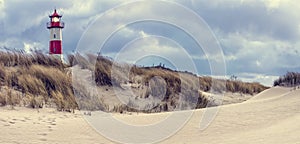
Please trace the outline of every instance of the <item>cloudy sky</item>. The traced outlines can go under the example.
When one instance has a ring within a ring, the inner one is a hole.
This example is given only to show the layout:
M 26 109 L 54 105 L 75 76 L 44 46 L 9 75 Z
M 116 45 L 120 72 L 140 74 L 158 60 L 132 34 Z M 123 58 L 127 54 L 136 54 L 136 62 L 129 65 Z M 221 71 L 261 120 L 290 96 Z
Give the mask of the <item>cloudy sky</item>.
M 48 15 L 52 13 L 53 9 L 57 8 L 59 13 L 63 14 L 63 20 L 66 25 L 63 31 L 63 45 L 65 54 L 76 52 L 84 46 L 88 48 L 92 46 L 104 55 L 114 58 L 123 60 L 141 65 L 156 65 L 161 62 L 170 67 L 182 70 L 191 70 L 185 67 L 192 61 L 199 75 L 210 75 L 212 64 L 208 59 L 213 56 L 207 52 L 201 43 L 197 43 L 193 33 L 202 34 L 203 38 L 208 37 L 207 29 L 213 35 L 222 49 L 226 66 L 226 75 L 236 75 L 241 79 L 247 81 L 256 81 L 268 85 L 272 85 L 273 80 L 288 71 L 300 71 L 300 4 L 298 0 L 179 0 L 169 1 L 169 4 L 151 4 L 147 3 L 129 4 L 129 1 L 111 0 L 41 0 L 0 0 L 0 48 L 6 47 L 12 49 L 23 49 L 27 51 L 33 48 L 48 51 L 49 32 L 45 23 L 49 21 Z M 170 19 L 172 23 L 166 23 L 155 19 Z M 201 27 L 197 26 L 198 21 L 204 22 L 207 27 Z M 133 18 L 146 19 L 153 19 L 135 22 Z M 110 30 L 114 30 L 113 34 L 108 35 Z M 104 44 L 98 42 L 106 40 Z M 130 24 L 124 22 L 130 20 Z M 91 41 L 86 41 L 87 37 Z M 198 18 L 192 15 L 196 14 Z

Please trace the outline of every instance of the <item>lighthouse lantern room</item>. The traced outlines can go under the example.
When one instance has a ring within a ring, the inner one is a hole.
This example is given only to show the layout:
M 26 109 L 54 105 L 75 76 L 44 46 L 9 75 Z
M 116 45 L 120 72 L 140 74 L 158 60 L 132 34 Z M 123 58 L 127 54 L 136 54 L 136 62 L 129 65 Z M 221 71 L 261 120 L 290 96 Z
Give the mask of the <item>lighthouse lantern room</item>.
M 61 21 L 61 17 L 63 17 L 57 13 L 56 9 L 55 9 L 52 15 L 49 16 L 50 20 L 51 21 L 47 23 L 47 27 L 50 31 L 49 51 L 49 54 L 54 56 L 60 59 L 61 60 L 63 60 L 63 56 L 62 41 L 62 30 L 64 27 L 64 22 Z

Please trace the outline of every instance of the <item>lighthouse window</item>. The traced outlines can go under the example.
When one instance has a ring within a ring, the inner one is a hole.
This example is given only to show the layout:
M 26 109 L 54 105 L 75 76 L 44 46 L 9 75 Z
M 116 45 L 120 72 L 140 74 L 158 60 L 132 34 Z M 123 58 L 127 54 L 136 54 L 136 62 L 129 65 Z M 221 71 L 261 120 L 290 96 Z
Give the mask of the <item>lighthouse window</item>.
M 53 37 L 56 38 L 56 34 L 55 33 Z

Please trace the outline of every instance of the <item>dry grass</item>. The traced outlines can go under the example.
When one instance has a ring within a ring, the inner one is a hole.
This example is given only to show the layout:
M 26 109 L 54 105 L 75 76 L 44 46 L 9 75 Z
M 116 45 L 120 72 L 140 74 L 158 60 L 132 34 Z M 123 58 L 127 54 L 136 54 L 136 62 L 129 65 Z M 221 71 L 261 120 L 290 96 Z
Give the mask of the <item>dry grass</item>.
M 214 86 L 213 90 L 219 92 L 228 92 L 249 94 L 254 95 L 268 88 L 258 83 L 246 83 L 239 81 L 213 79 L 210 77 L 198 77 L 190 73 L 186 72 L 180 72 L 165 68 L 160 66 L 152 67 L 139 67 L 134 65 L 122 64 L 118 64 L 114 65 L 114 73 L 111 72 L 112 68 L 113 62 L 105 57 L 99 56 L 96 58 L 90 55 L 87 61 L 96 60 L 95 69 L 95 80 L 98 86 L 119 86 L 123 83 L 139 84 L 139 86 L 135 89 L 139 89 L 145 91 L 142 95 L 136 94 L 141 98 L 147 98 L 150 96 L 154 96 L 154 97 L 158 94 L 162 93 L 162 85 L 161 81 L 156 81 L 151 86 L 151 81 L 157 77 L 163 80 L 166 86 L 166 92 L 160 104 L 156 105 L 156 106 L 149 110 L 142 110 L 142 112 L 157 112 L 174 110 L 180 106 L 183 107 L 180 109 L 198 108 L 202 108 L 207 106 L 208 102 L 207 98 L 201 94 L 198 90 L 207 91 L 212 90 L 212 86 Z M 114 106 L 113 111 L 121 112 L 124 111 L 139 111 L 127 105 L 123 104 L 121 105 Z M 129 73 L 129 79 L 125 78 L 127 73 Z M 186 77 L 181 75 L 190 75 Z M 146 90 L 142 89 L 146 88 Z
M 5 80 L 7 73 L 6 75 L 6 71 L 3 63 L 0 63 L 0 86 L 5 84 L 3 83 Z
M 53 57 L 51 57 L 39 52 L 35 52 L 31 54 L 26 54 L 22 52 L 16 51 L 10 52 L 6 52 L 0 51 L 0 61 L 4 66 L 8 67 L 23 66 L 27 67 L 33 65 L 33 64 L 47 66 L 52 66 L 59 69 L 62 69 L 66 67 L 61 61 Z
M 99 56 L 97 59 L 95 66 L 95 72 L 94 70 L 95 76 L 95 81 L 98 86 L 112 86 L 113 82 L 113 78 L 111 77 L 111 73 L 112 65 L 113 63 L 109 60 L 103 57 Z
M 199 77 L 200 87 L 201 90 L 205 91 L 209 91 L 212 85 L 212 78 L 210 77 Z
M 147 87 L 148 85 L 149 87 L 149 82 L 153 77 L 157 77 L 161 78 L 165 81 L 167 90 L 166 91 L 166 95 L 165 100 L 169 99 L 169 96 L 173 94 L 177 94 L 181 92 L 181 79 L 178 73 L 167 70 L 166 70 L 159 68 L 150 68 L 152 69 L 144 70 L 143 81 Z
M 34 108 L 39 108 L 47 106 L 55 107 L 61 111 L 70 111 L 79 107 L 88 110 L 108 110 L 107 106 L 102 99 L 96 96 L 91 96 L 90 92 L 78 84 L 74 88 L 68 67 L 79 65 L 83 69 L 88 69 L 93 71 L 93 77 L 96 84 L 100 87 L 104 86 L 108 87 L 117 86 L 121 87 L 121 84 L 129 83 L 138 85 L 137 89 L 144 89 L 145 93 L 142 93 L 141 98 L 158 97 L 165 91 L 162 101 L 151 109 L 143 110 L 141 112 L 153 112 L 170 111 L 176 109 L 200 108 L 206 107 L 208 103 L 207 98 L 201 95 L 198 90 L 207 91 L 211 90 L 212 84 L 217 85 L 217 90 L 243 93 L 248 94 L 257 93 L 267 88 L 257 83 L 244 83 L 240 81 L 218 80 L 207 77 L 198 77 L 187 72 L 179 72 L 159 66 L 155 67 L 139 67 L 134 65 L 122 64 L 115 65 L 116 72 L 112 74 L 113 61 L 102 56 L 97 56 L 90 54 L 84 56 L 77 54 L 68 56 L 68 60 L 69 64 L 65 64 L 50 56 L 40 53 L 25 54 L 21 52 L 0 52 L 0 87 L 9 87 L 4 91 L 0 92 L 0 106 L 9 105 L 21 105 Z M 127 105 L 115 105 L 113 111 L 117 112 L 128 111 L 137 111 L 129 106 Z M 75 100 L 75 93 L 80 103 L 77 104 Z M 125 73 L 129 73 L 129 79 L 125 79 Z M 165 85 L 165 89 L 161 86 Z
M 296 72 L 287 72 L 286 74 L 280 77 L 276 80 L 275 80 L 273 85 L 276 86 L 285 86 L 289 87 L 298 86 L 300 85 L 300 73 Z
M 108 111 L 108 106 L 104 103 L 102 98 L 92 94 L 89 90 L 88 91 L 84 85 L 83 87 L 83 84 L 79 82 L 75 81 L 73 84 L 74 88 L 74 91 L 78 105 L 79 108 L 85 110 L 97 110 Z
M 9 106 L 13 107 L 20 104 L 21 103 L 20 98 L 21 100 L 21 96 L 20 93 L 18 93 L 15 91 L 6 87 L 1 87 L 0 94 L 0 106 L 11 105 Z
M 226 87 L 227 91 L 232 92 L 237 92 L 247 94 L 251 94 L 251 95 L 259 93 L 268 88 L 268 87 L 262 85 L 256 82 L 252 83 L 247 83 L 240 81 L 233 81 L 227 80 L 226 83 Z
M 8 87 L 7 93 L 1 92 L 0 101 L 1 105 L 17 105 L 23 102 L 22 106 L 23 105 L 34 108 L 40 108 L 46 105 L 54 105 L 58 110 L 65 111 L 69 111 L 78 107 L 77 106 L 73 92 L 71 78 L 64 69 L 67 66 L 55 58 L 39 53 L 27 54 L 16 52 L 0 52 L 0 77 L 1 85 Z M 22 95 L 11 94 L 11 91 L 20 91 Z

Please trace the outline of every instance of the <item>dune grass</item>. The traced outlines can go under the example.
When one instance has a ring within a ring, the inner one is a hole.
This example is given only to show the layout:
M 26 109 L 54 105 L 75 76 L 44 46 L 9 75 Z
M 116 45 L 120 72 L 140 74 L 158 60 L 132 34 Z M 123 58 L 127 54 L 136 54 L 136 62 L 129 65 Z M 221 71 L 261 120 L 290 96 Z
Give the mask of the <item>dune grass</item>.
M 213 84 L 213 82 L 226 83 L 224 91 L 250 94 L 258 93 L 268 88 L 257 83 L 246 83 L 239 81 L 223 80 L 213 79 L 210 77 L 198 77 L 187 72 L 180 72 L 159 66 L 153 67 L 139 67 L 134 65 L 124 64 L 116 64 L 117 70 L 116 74 L 112 72 L 114 62 L 108 58 L 91 54 L 82 55 L 76 54 L 67 56 L 68 63 L 66 64 L 55 58 L 38 52 L 28 54 L 21 52 L 1 52 L 0 53 L 0 106 L 10 105 L 14 106 L 19 105 L 33 108 L 54 107 L 61 111 L 71 111 L 75 109 L 82 108 L 92 110 L 106 110 L 107 106 L 101 98 L 93 97 L 88 97 L 90 92 L 82 88 L 81 86 L 73 87 L 72 78 L 72 74 L 69 68 L 75 65 L 79 65 L 83 69 L 87 69 L 92 70 L 94 80 L 98 87 L 105 87 L 119 86 L 123 83 L 136 83 L 146 88 L 146 92 L 140 97 L 146 98 L 152 95 L 154 96 L 163 91 L 160 85 L 166 85 L 166 93 L 160 104 L 149 110 L 142 112 L 152 112 L 169 111 L 178 107 L 180 95 L 187 102 L 194 102 L 194 108 L 202 108 L 207 106 L 208 100 L 198 90 L 210 91 Z M 113 111 L 117 112 L 124 111 L 137 111 L 126 105 L 114 106 Z M 79 94 L 81 103 L 77 103 L 75 99 L 75 93 Z M 129 72 L 129 79 L 124 79 L 124 73 Z M 160 80 L 152 79 L 159 76 Z M 187 75 L 187 77 L 181 77 L 182 74 Z M 151 84 L 152 81 L 160 83 Z
M 280 77 L 276 80 L 275 80 L 273 85 L 276 86 L 283 86 L 290 87 L 299 86 L 300 84 L 300 73 L 298 72 L 287 72 L 286 74 Z
M 44 54 L 40 53 L 27 54 L 19 52 L 0 52 L 0 75 L 1 85 L 7 87 L 7 95 L 5 92 L 1 92 L 0 105 L 10 105 L 10 101 L 14 101 L 14 105 L 22 103 L 22 105 L 29 107 L 36 108 L 40 108 L 45 105 L 50 106 L 52 105 L 61 111 L 68 111 L 78 108 L 73 94 L 71 78 L 67 73 L 68 72 L 64 69 L 68 66 L 59 60 Z M 13 98 L 10 91 L 21 92 L 21 95 L 17 98 Z

